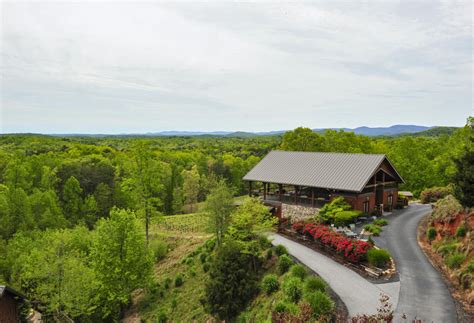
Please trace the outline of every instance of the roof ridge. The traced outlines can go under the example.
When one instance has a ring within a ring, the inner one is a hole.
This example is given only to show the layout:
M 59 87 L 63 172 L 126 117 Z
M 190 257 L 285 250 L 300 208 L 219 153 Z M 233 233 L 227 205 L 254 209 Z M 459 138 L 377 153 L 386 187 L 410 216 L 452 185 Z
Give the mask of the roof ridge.
M 356 155 L 375 156 L 385 156 L 386 158 L 386 154 L 380 153 L 382 154 L 368 153 L 352 153 L 338 152 L 334 152 L 314 151 L 316 152 L 310 151 L 290 151 L 278 149 L 274 149 L 276 150 L 272 150 L 269 152 L 276 152 L 295 153 L 299 153 L 318 154 L 326 154 L 345 155 Z

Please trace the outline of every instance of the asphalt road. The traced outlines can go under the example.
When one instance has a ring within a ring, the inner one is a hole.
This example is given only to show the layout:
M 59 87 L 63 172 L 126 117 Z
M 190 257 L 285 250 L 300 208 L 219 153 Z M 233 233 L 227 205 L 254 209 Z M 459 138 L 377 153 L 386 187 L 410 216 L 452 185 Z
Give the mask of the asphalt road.
M 291 255 L 310 268 L 323 278 L 330 286 L 335 293 L 339 296 L 346 306 L 351 317 L 357 314 L 375 314 L 380 304 L 379 300 L 381 292 L 388 295 L 392 304 L 396 304 L 398 299 L 400 284 L 399 282 L 395 282 L 379 284 L 374 284 L 364 278 L 352 270 L 336 262 L 330 258 L 307 247 L 294 241 L 277 234 L 274 234 L 270 236 L 274 245 L 282 244 L 286 247 Z
M 400 321 L 404 313 L 410 323 L 412 319 L 420 319 L 426 322 L 457 322 L 455 304 L 439 272 L 435 270 L 420 248 L 417 241 L 417 228 L 420 221 L 431 209 L 430 205 L 413 204 L 405 210 L 397 211 L 385 218 L 390 222 L 388 226 L 384 227 L 382 234 L 374 240 L 378 246 L 388 249 L 394 258 L 400 275 L 400 287 L 399 300 L 395 314 L 395 321 Z

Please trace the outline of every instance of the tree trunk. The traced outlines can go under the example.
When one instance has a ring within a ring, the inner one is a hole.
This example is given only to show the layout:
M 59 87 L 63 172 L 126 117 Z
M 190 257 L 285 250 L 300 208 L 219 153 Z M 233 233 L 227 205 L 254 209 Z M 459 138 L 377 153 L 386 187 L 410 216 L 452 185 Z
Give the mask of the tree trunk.
M 150 217 L 148 205 L 147 204 L 146 211 L 145 219 L 146 231 L 146 243 L 148 247 L 149 241 L 149 225 Z

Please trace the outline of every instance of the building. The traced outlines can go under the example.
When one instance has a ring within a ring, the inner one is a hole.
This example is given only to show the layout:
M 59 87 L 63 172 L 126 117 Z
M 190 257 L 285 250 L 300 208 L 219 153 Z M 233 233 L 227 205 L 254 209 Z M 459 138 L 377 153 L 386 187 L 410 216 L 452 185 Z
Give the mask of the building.
M 11 288 L 6 286 L 0 286 L 0 323 L 16 323 L 20 322 L 20 314 L 19 312 L 21 304 L 25 301 L 25 297 L 23 295 Z
M 255 167 L 244 176 L 243 180 L 249 182 L 249 194 L 261 196 L 264 201 L 277 201 L 284 205 L 298 205 L 313 208 L 320 207 L 334 198 L 340 196 L 344 197 L 352 207 L 365 213 L 370 213 L 376 210 L 391 211 L 397 202 L 398 184 L 405 182 L 384 154 L 360 154 L 340 153 L 272 151 L 261 160 Z

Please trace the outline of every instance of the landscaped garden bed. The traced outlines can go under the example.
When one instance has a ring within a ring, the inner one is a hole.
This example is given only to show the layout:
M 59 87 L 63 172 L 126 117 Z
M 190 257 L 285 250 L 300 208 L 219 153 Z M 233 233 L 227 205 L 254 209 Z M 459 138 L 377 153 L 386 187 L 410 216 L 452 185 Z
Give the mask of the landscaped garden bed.
M 464 208 L 458 202 L 451 194 L 438 200 L 431 215 L 426 218 L 420 223 L 418 235 L 418 240 L 421 247 L 435 268 L 442 273 L 453 296 L 462 306 L 464 313 L 458 307 L 458 316 L 461 312 L 462 317 L 466 317 L 466 321 L 471 321 L 474 317 L 474 245 L 473 240 L 474 232 L 472 228 L 474 227 L 474 209 Z
M 393 260 L 388 252 L 377 248 L 373 243 L 353 238 L 348 237 L 342 233 L 335 231 L 332 227 L 314 222 L 297 222 L 289 226 L 280 226 L 280 232 L 291 239 L 300 243 L 312 249 L 323 253 L 338 262 L 343 264 L 361 274 L 372 279 L 382 279 L 387 280 L 393 278 L 396 274 L 395 265 Z

